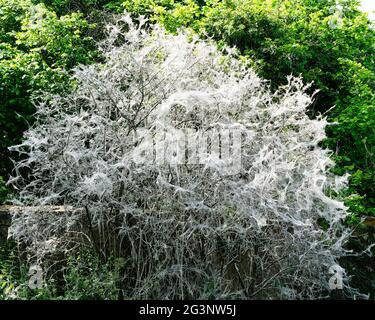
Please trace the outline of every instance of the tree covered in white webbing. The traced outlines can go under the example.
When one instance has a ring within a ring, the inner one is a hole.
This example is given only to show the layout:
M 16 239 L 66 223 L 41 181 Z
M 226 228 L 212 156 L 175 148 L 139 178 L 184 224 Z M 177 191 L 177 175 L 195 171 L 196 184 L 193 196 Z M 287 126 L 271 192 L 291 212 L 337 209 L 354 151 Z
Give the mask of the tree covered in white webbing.
M 47 259 L 52 253 L 76 250 L 78 245 L 88 245 L 104 258 L 114 254 L 130 260 L 122 276 L 126 295 L 141 298 L 318 298 L 328 295 L 331 268 L 348 252 L 343 248 L 350 232 L 341 224 L 347 213 L 343 203 L 326 195 L 338 193 L 347 178 L 333 176 L 329 170 L 333 165 L 328 152 L 317 145 L 325 136 L 324 129 L 327 123 L 323 118 L 311 119 L 304 113 L 312 101 L 301 80 L 290 77 L 287 85 L 273 94 L 265 82 L 236 57 L 235 50 L 227 49 L 224 55 L 215 45 L 184 34 L 168 35 L 159 26 L 145 27 L 143 20 L 133 22 L 127 14 L 108 27 L 108 38 L 100 45 L 105 62 L 79 67 L 74 71 L 75 91 L 67 95 L 50 97 L 37 106 L 37 123 L 25 133 L 24 143 L 12 148 L 24 156 L 15 166 L 15 176 L 10 180 L 20 191 L 15 204 L 41 206 L 58 204 L 83 209 L 65 214 L 40 215 L 30 211 L 14 218 L 11 233 L 14 238 L 27 244 L 34 259 Z M 342 272 L 345 292 L 352 294 L 346 275 Z

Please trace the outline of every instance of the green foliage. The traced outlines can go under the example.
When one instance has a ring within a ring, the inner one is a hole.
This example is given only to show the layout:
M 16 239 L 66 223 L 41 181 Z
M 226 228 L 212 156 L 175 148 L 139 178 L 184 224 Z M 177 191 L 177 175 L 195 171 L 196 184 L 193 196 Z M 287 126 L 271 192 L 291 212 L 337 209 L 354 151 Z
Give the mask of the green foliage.
M 123 8 L 127 11 L 139 15 L 145 15 L 149 17 L 152 22 L 157 22 L 163 25 L 168 31 L 175 32 L 182 27 L 189 27 L 195 31 L 199 31 L 199 27 L 202 21 L 203 15 L 203 11 L 206 7 L 204 6 L 204 1 L 185 0 L 181 1 L 169 0 L 136 0 L 132 1 L 123 1 Z M 209 6 L 209 0 L 206 5 Z
M 1 300 L 5 299 L 6 295 L 10 293 L 10 291 L 14 289 L 13 276 L 9 270 L 9 265 L 11 264 L 10 259 L 10 257 L 3 246 L 0 246 L 0 300 Z
M 120 276 L 119 270 L 123 267 L 124 263 L 123 259 L 117 258 L 111 258 L 106 262 L 104 263 L 94 255 L 87 253 L 83 253 L 77 256 L 73 256 L 69 258 L 64 274 L 64 299 L 97 299 L 114 300 L 119 298 L 119 290 L 118 288 Z
M 121 298 L 120 286 L 122 285 L 120 275 L 120 271 L 125 265 L 125 261 L 121 258 L 110 258 L 104 262 L 99 259 L 95 255 L 88 252 L 84 252 L 70 255 L 64 263 L 63 272 L 51 275 L 43 278 L 42 288 L 30 289 L 28 284 L 30 276 L 28 272 L 28 263 L 18 255 L 17 249 L 13 243 L 8 243 L 0 247 L 0 300 L 8 299 L 49 300 L 86 300 L 90 299 L 109 300 L 115 300 Z
M 17 279 L 22 279 L 21 272 L 17 252 L 17 248 L 13 242 L 7 242 L 0 244 L 0 300 L 6 299 L 14 290 L 18 284 Z
M 0 175 L 0 204 L 4 203 L 8 196 L 9 191 L 8 190 L 5 184 L 4 180 Z
M 114 1 L 106 0 L 87 0 L 83 1 L 77 0 L 31 0 L 35 3 L 43 3 L 49 8 L 57 13 L 58 15 L 62 15 L 70 13 L 70 12 L 79 11 L 86 14 L 91 14 L 94 10 L 106 8 L 110 10 L 116 11 L 116 10 L 120 11 L 121 5 L 121 0 Z
M 34 109 L 32 101 L 38 94 L 38 90 L 46 90 L 52 92 L 57 92 L 69 89 L 68 77 L 66 71 L 80 63 L 88 63 L 96 57 L 92 39 L 86 36 L 87 32 L 92 28 L 80 13 L 73 13 L 59 17 L 42 4 L 35 5 L 29 0 L 0 0 L 0 129 L 0 174 L 5 178 L 10 171 L 11 165 L 9 159 L 10 154 L 7 148 L 20 142 L 23 132 L 32 124 Z

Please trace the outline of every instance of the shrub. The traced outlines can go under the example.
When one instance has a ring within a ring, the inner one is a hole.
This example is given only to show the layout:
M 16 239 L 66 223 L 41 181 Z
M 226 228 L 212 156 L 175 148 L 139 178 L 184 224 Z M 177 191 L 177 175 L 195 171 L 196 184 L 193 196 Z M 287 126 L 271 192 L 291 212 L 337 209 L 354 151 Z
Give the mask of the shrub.
M 8 244 L 4 246 L 1 242 L 0 247 L 0 300 L 5 299 L 8 294 L 14 289 L 14 280 L 17 276 L 17 272 L 16 270 L 14 260 L 15 262 L 14 254 L 10 245 Z
M 59 300 L 63 299 L 74 300 L 100 299 L 105 300 L 122 298 L 120 288 L 121 280 L 119 272 L 126 263 L 121 259 L 117 259 L 111 256 L 105 264 L 93 253 L 83 251 L 74 255 L 70 255 L 61 265 L 61 269 L 57 270 L 42 270 L 40 283 L 40 287 L 30 287 L 31 276 L 35 274 L 30 271 L 30 263 L 27 259 L 11 241 L 0 246 L 0 300 L 25 300 Z
M 37 105 L 37 123 L 26 132 L 24 142 L 12 149 L 26 157 L 16 164 L 16 172 L 28 172 L 14 177 L 10 181 L 21 191 L 14 203 L 37 206 L 61 204 L 82 209 L 46 215 L 30 210 L 14 217 L 10 233 L 18 241 L 26 243 L 35 261 L 45 261 L 58 254 L 76 250 L 77 244 L 90 246 L 104 262 L 111 255 L 131 261 L 123 271 L 125 296 L 137 298 L 276 298 L 320 298 L 328 295 L 329 268 L 347 253 L 343 247 L 350 233 L 341 222 L 347 215 L 344 204 L 325 195 L 328 189 L 337 192 L 345 185 L 345 178 L 328 173 L 333 164 L 329 157 L 330 152 L 319 147 L 327 122 L 322 118 L 312 120 L 304 113 L 313 100 L 300 79 L 289 77 L 287 85 L 272 94 L 267 84 L 237 58 L 234 49 L 226 48 L 227 54 L 222 54 L 215 45 L 186 34 L 168 35 L 159 26 L 144 29 L 145 19 L 134 22 L 126 15 L 108 27 L 108 37 L 100 46 L 106 62 L 75 68 L 73 79 L 78 85 L 73 93 L 58 96 Z M 343 272 L 345 294 L 355 294 Z M 198 142 L 197 149 L 185 140 Z M 324 231 L 321 225 L 322 218 L 325 222 Z
M 70 90 L 68 70 L 79 63 L 89 63 L 95 56 L 93 44 L 90 38 L 85 35 L 90 28 L 89 23 L 83 19 L 81 14 L 73 13 L 59 17 L 54 13 L 41 4 L 33 5 L 31 0 L 0 0 L 0 136 L 0 174 L 6 181 L 12 165 L 9 159 L 10 155 L 8 147 L 21 141 L 22 134 L 32 123 L 35 110 L 33 100 L 37 99 L 40 90 L 49 91 L 53 93 Z
M 0 175 L 0 203 L 4 203 L 7 198 L 8 194 L 8 190 L 7 189 L 4 181 L 2 177 Z

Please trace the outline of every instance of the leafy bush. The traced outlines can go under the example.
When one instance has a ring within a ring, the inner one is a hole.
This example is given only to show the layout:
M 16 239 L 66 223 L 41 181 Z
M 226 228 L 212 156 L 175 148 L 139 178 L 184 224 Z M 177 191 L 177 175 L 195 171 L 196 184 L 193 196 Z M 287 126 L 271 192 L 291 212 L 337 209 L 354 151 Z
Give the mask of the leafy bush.
M 14 253 L 14 249 L 10 242 L 5 244 L 0 244 L 0 300 L 4 299 L 14 290 L 15 286 L 15 279 L 18 278 L 19 273 L 16 267 L 16 262 L 17 260 Z
M 8 191 L 6 187 L 5 183 L 2 177 L 0 175 L 0 204 L 5 202 L 5 199 L 6 201 L 8 195 Z
M 77 0 L 31 0 L 35 3 L 43 3 L 49 8 L 54 11 L 59 15 L 62 15 L 78 11 L 90 16 L 95 10 L 102 10 L 105 8 L 112 10 L 117 10 L 122 8 L 122 0 L 109 1 L 111 0 L 87 0 L 83 1 Z
M 30 288 L 29 283 L 31 275 L 29 271 L 29 262 L 18 251 L 14 243 L 9 242 L 4 245 L 0 246 L 0 300 L 24 299 L 31 300 L 58 300 L 62 299 L 75 300 L 100 299 L 105 300 L 122 298 L 121 291 L 121 280 L 119 272 L 125 263 L 122 259 L 110 257 L 107 262 L 103 263 L 94 253 L 84 251 L 70 256 L 63 263 L 62 269 L 49 275 L 42 273 L 41 288 Z
M 121 276 L 120 272 L 125 263 L 122 259 L 118 259 L 111 257 L 104 263 L 94 254 L 86 252 L 68 258 L 67 265 L 63 271 L 63 286 L 62 299 L 83 299 L 85 300 L 90 299 L 113 300 L 123 298 L 121 294 Z
M 69 77 L 66 71 L 79 63 L 87 63 L 93 60 L 94 54 L 94 48 L 90 38 L 84 36 L 90 27 L 87 21 L 83 19 L 81 14 L 75 13 L 60 17 L 41 4 L 35 5 L 29 0 L 0 0 L 0 7 L 0 136 L 0 174 L 6 180 L 11 168 L 8 147 L 21 142 L 22 134 L 33 122 L 33 115 L 35 111 L 33 100 L 37 98 L 39 90 L 48 91 L 54 93 L 69 90 Z
M 17 241 L 26 243 L 35 261 L 45 261 L 57 253 L 77 249 L 77 243 L 88 245 L 104 260 L 113 255 L 132 261 L 123 272 L 125 296 L 137 298 L 226 298 L 231 297 L 254 298 L 318 298 L 328 295 L 329 267 L 338 263 L 338 259 L 347 254 L 343 247 L 350 233 L 341 222 L 347 215 L 344 204 L 325 195 L 326 188 L 338 192 L 345 185 L 345 177 L 339 178 L 326 171 L 333 166 L 328 152 L 317 145 L 324 137 L 325 119 L 309 119 L 305 112 L 312 101 L 300 79 L 289 77 L 288 84 L 273 94 L 266 83 L 237 59 L 235 51 L 228 47 L 226 56 L 219 52 L 215 45 L 184 34 L 167 35 L 157 26 L 145 32 L 143 19 L 134 24 L 127 14 L 109 28 L 109 36 L 101 46 L 106 62 L 76 68 L 73 79 L 78 84 L 74 93 L 58 96 L 37 106 L 37 124 L 26 132 L 23 143 L 11 149 L 28 156 L 16 165 L 16 172 L 29 171 L 27 176 L 18 175 L 10 180 L 20 191 L 16 204 L 39 206 L 62 204 L 83 209 L 46 215 L 27 209 L 20 215 L 14 217 L 10 233 Z M 349 287 L 343 273 L 346 294 L 355 294 L 355 290 Z M 181 146 L 186 137 L 197 144 L 199 155 L 195 145 Z M 320 226 L 320 219 L 326 220 L 324 231 Z

